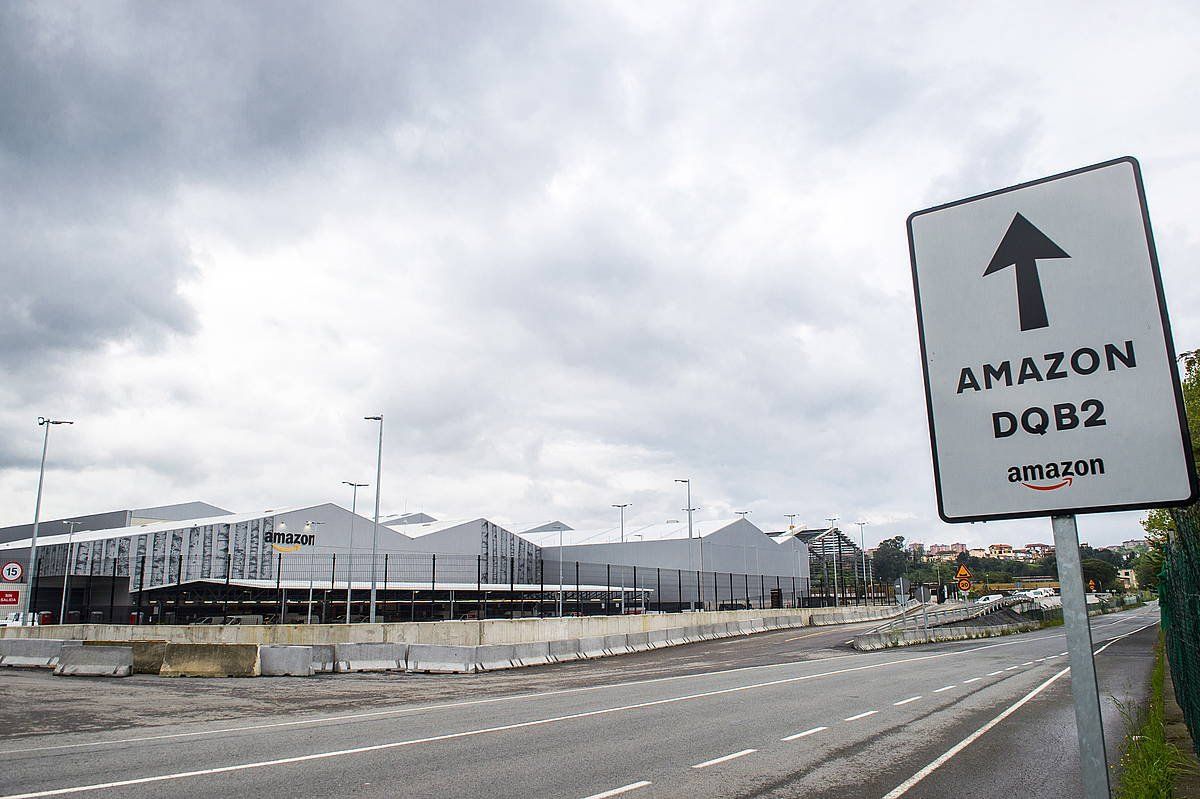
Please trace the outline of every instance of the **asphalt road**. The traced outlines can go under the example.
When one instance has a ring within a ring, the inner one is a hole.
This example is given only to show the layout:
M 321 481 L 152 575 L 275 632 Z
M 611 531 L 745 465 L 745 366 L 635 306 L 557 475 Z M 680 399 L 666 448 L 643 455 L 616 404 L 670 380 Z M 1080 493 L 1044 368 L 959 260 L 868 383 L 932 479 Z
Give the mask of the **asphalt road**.
M 29 672 L 0 674 L 0 725 L 12 717 L 11 734 L 0 739 L 0 794 L 14 796 L 208 797 L 226 795 L 310 797 L 640 797 L 853 797 L 1075 796 L 1081 793 L 1062 628 L 987 640 L 857 654 L 845 646 L 846 627 L 777 632 L 610 659 L 468 677 L 386 677 L 225 681 L 130 679 L 118 681 L 67 680 Z M 1152 607 L 1093 620 L 1102 696 L 1136 700 L 1148 681 L 1158 608 Z M 1124 731 L 1117 713 L 1105 712 L 1112 762 Z

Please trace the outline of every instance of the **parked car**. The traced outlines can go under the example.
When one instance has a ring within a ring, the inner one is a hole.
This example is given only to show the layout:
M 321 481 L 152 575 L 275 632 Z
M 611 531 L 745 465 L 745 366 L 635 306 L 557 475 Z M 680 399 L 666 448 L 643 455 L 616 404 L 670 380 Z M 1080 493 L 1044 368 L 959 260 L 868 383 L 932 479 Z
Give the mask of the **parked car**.
M 1005 598 L 1000 594 L 990 594 L 979 597 L 976 601 L 976 604 L 987 604 Z

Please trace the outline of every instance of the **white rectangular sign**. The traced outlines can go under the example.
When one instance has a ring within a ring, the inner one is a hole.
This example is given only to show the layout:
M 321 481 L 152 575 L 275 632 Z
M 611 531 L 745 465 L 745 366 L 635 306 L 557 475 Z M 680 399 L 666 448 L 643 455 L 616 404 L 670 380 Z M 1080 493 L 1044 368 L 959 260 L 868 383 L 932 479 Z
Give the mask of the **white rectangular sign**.
M 908 229 L 939 511 L 945 522 L 957 522 L 1119 510 L 1181 504 L 1197 498 L 1197 485 L 1172 342 L 1138 162 L 1124 158 L 913 213 Z

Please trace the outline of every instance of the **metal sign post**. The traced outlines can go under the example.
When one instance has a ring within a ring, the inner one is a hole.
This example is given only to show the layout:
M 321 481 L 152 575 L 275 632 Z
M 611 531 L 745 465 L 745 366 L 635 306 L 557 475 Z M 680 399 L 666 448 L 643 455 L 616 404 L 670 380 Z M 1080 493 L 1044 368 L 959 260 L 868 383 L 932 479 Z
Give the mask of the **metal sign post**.
M 1072 692 L 1074 702 L 1085 794 L 1088 799 L 1110 796 L 1107 760 L 1087 605 L 1082 573 L 1076 519 L 1074 515 L 1057 515 L 1052 517 L 1052 523 L 1065 627 L 1067 636 Z
M 1126 157 L 919 211 L 908 218 L 909 243 L 939 517 L 950 523 L 1051 516 L 1053 524 L 1087 799 L 1108 799 L 1110 793 L 1075 514 L 1185 505 L 1197 499 L 1198 487 L 1165 300 L 1138 162 Z M 960 568 L 956 578 L 960 591 L 971 589 L 970 575 Z

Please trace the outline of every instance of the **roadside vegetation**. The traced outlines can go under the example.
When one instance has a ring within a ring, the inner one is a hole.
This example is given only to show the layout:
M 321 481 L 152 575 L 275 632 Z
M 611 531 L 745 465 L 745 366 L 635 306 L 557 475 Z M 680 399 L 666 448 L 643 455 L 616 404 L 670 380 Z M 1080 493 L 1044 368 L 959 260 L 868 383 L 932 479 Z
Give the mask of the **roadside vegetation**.
M 1185 762 L 1179 749 L 1167 741 L 1165 735 L 1164 710 L 1165 668 L 1162 636 L 1155 648 L 1155 662 L 1151 678 L 1151 688 L 1148 706 L 1140 710 L 1118 703 L 1122 715 L 1129 731 L 1125 739 L 1119 781 L 1114 795 L 1116 799 L 1175 799 L 1174 783 Z

